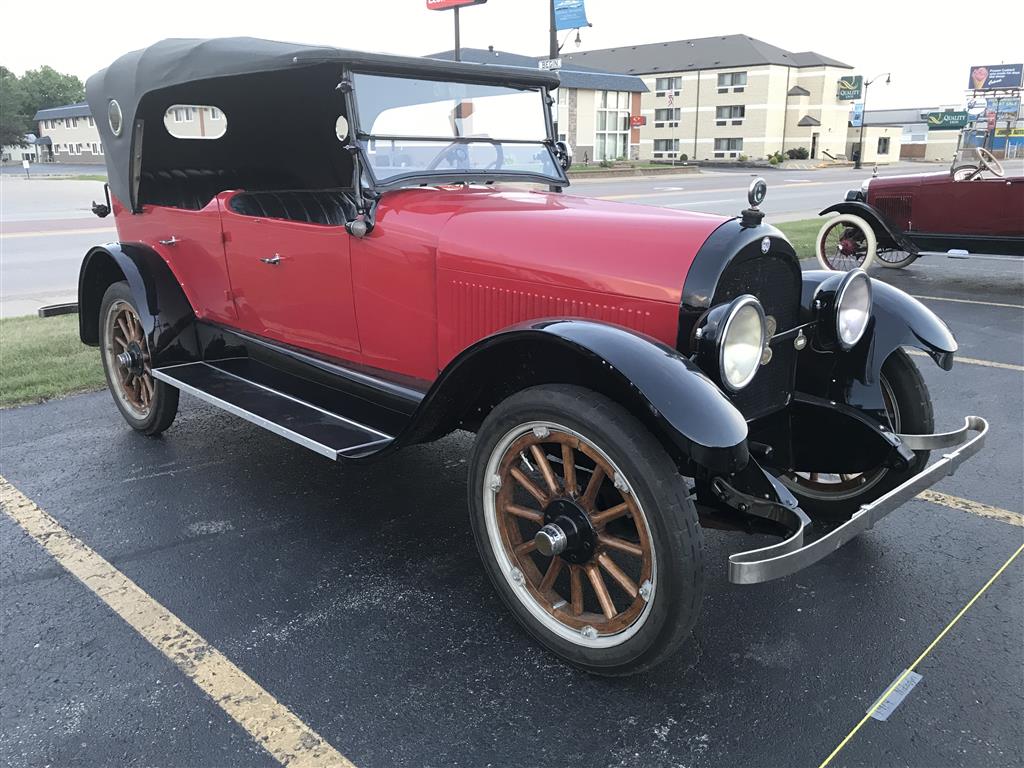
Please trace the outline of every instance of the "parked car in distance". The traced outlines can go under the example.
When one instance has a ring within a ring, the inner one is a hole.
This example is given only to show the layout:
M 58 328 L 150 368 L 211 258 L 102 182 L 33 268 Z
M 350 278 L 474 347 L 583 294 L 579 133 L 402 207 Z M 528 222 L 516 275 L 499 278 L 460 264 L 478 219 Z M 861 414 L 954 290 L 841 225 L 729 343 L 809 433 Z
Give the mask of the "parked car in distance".
M 903 344 L 921 349 L 942 368 L 950 369 L 958 344 L 940 319 L 909 296 L 856 271 L 802 273 L 794 249 L 778 230 L 763 223 L 764 181 L 754 182 L 741 217 L 723 217 L 588 199 L 564 194 L 569 152 L 553 135 L 550 112 L 557 75 L 541 71 L 378 55 L 249 39 L 168 40 L 122 57 L 87 81 L 87 97 L 100 126 L 109 174 L 108 199 L 94 210 L 115 216 L 119 241 L 94 247 L 84 257 L 79 284 L 80 336 L 99 349 L 113 400 L 132 429 L 153 436 L 171 427 L 183 391 L 358 471 L 358 466 L 460 429 L 477 433 L 469 465 L 467 538 L 472 536 L 494 587 L 525 629 L 552 652 L 590 672 L 622 676 L 666 660 L 687 635 L 700 610 L 704 569 L 702 526 L 773 537 L 729 558 L 730 580 L 750 584 L 786 576 L 826 556 L 981 449 L 988 424 L 972 415 L 961 430 L 936 435 L 928 389 Z M 386 510 L 343 509 L 340 514 L 388 515 Z M 811 521 L 828 529 L 805 541 Z M 944 457 L 927 467 L 930 450 L 942 447 Z
M 861 188 L 847 193 L 845 201 L 826 208 L 819 215 L 840 214 L 827 220 L 819 232 L 816 243 L 816 255 L 823 268 L 832 270 L 867 269 L 876 262 L 885 267 L 903 268 L 925 253 L 960 256 L 992 255 L 1024 256 L 1024 176 L 1007 176 L 999 161 L 985 149 L 965 150 L 975 156 L 974 164 L 954 163 L 949 172 L 871 178 Z

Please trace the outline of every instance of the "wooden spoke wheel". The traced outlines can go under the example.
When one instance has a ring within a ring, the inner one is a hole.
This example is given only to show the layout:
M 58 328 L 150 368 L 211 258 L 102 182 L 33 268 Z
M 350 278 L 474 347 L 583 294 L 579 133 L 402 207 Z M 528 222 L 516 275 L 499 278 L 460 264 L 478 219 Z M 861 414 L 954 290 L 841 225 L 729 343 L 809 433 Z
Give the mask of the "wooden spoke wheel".
M 659 441 L 623 407 L 598 394 L 574 385 L 536 386 L 514 394 L 495 407 L 480 426 L 470 468 L 469 498 L 474 535 L 487 573 L 511 612 L 535 638 L 566 660 L 589 671 L 607 675 L 630 674 L 659 664 L 677 648 L 698 616 L 702 589 L 702 536 L 687 485 Z
M 626 632 L 639 620 L 654 592 L 654 554 L 645 516 L 622 474 L 600 450 L 576 432 L 551 422 L 524 423 L 505 439 L 492 479 L 495 534 L 508 562 L 510 578 L 528 591 L 530 597 L 553 625 L 579 633 L 584 639 L 597 641 Z

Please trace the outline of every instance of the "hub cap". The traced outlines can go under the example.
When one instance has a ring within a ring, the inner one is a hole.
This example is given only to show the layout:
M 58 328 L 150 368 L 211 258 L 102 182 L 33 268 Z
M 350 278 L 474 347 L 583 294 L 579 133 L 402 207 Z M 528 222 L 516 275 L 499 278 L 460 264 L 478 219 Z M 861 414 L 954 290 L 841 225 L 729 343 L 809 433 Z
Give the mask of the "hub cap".
M 151 373 L 149 355 L 146 349 L 145 334 L 139 317 L 132 306 L 124 301 L 119 300 L 112 303 L 105 318 L 104 331 L 104 352 L 110 377 L 110 382 L 113 393 L 134 417 L 144 420 L 149 414 L 155 394 L 155 383 Z
M 624 475 L 602 450 L 574 430 L 549 422 L 533 422 L 518 426 L 499 441 L 489 459 L 483 495 L 487 532 L 494 557 L 517 598 L 544 627 L 574 643 L 595 647 L 609 647 L 627 641 L 647 619 L 656 586 L 656 563 L 648 522 Z

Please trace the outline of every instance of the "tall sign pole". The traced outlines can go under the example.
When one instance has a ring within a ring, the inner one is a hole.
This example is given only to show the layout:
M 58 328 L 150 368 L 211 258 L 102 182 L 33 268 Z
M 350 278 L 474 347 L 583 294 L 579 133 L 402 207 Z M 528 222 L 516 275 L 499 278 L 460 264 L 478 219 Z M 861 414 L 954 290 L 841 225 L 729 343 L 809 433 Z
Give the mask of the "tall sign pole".
M 457 5 L 454 9 L 454 61 L 461 61 L 460 30 L 460 9 Z
M 460 25 L 460 7 L 481 4 L 487 0 L 426 0 L 426 6 L 428 10 L 454 10 L 454 59 L 461 62 Z

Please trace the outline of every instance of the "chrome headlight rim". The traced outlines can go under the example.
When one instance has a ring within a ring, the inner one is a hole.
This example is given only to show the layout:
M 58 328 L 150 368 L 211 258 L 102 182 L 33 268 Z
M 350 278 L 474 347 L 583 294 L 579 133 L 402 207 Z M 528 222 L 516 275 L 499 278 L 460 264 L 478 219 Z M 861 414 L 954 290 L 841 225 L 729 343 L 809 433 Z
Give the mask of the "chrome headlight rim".
M 718 347 L 718 363 L 719 379 L 723 387 L 732 393 L 736 393 L 744 389 L 752 383 L 761 365 L 761 357 L 767 341 L 767 321 L 763 306 L 757 298 L 750 294 L 745 294 L 732 301 L 729 305 L 719 338 Z M 730 380 L 726 372 L 725 357 L 728 350 L 730 332 L 737 317 L 747 307 L 752 307 L 756 311 L 759 322 L 760 334 L 759 352 L 755 362 L 750 371 L 739 383 L 735 383 Z
M 873 296 L 871 279 L 863 269 L 857 268 L 845 274 L 837 287 L 834 305 L 834 316 L 833 320 L 836 342 L 845 352 L 853 349 L 864 338 L 871 319 L 873 307 Z M 864 321 L 855 339 L 851 342 L 844 339 L 841 329 L 841 322 L 844 309 L 844 302 L 849 294 L 849 289 L 858 281 L 863 281 L 867 295 L 867 304 Z

